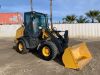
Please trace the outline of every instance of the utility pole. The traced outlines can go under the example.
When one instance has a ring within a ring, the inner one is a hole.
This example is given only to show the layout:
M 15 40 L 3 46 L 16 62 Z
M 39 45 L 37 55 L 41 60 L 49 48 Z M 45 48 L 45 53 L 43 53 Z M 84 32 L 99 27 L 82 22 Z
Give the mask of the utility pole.
M 1 4 L 0 7 L 1 9 Z
M 53 25 L 52 18 L 52 0 L 50 0 L 50 19 L 51 29 L 53 29 Z
M 32 12 L 33 10 L 33 3 L 32 2 L 34 1 L 30 0 L 30 7 Z

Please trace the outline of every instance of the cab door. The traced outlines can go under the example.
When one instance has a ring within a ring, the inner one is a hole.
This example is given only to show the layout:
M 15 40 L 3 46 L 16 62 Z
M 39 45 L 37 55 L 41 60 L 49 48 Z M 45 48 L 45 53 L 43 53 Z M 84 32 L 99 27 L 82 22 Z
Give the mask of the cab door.
M 38 29 L 38 19 L 33 16 L 33 13 L 26 13 L 24 16 L 24 22 L 25 20 L 24 24 L 25 28 L 24 35 L 25 39 L 28 41 L 30 48 L 34 48 L 37 47 L 38 43 L 38 40 L 37 36 L 38 38 L 38 33 L 36 32 L 40 31 Z
M 24 16 L 24 22 L 25 30 L 24 35 L 28 37 L 29 36 L 33 36 L 34 33 L 32 24 L 32 20 L 31 13 L 25 13 Z

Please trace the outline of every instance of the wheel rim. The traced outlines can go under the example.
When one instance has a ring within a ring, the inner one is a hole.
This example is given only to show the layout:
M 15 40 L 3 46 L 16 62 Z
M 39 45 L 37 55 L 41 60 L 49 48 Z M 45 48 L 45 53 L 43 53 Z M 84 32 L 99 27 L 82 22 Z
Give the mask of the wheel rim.
M 23 44 L 19 43 L 18 47 L 21 52 L 24 48 Z
M 46 45 L 44 48 L 43 46 L 42 52 L 44 56 L 48 57 L 50 54 L 50 50 Z

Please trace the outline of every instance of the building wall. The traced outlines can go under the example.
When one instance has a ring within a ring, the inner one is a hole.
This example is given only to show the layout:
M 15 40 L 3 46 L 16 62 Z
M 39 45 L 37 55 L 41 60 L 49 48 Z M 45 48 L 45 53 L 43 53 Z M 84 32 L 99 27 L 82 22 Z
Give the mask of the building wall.
M 69 32 L 69 37 L 72 38 L 100 38 L 100 24 L 98 23 L 93 23 L 95 24 L 90 23 L 88 24 L 54 24 L 54 27 L 58 28 L 56 29 L 58 30 L 62 30 L 63 31 L 68 30 Z M 0 37 L 15 37 L 16 33 L 16 30 L 22 25 L 0 25 Z M 64 34 L 62 33 L 61 33 L 62 35 Z
M 15 37 L 16 33 L 16 30 L 22 25 L 16 24 L 18 25 L 0 25 L 0 38 L 5 37 Z
M 86 23 L 88 24 L 54 24 L 54 28 L 55 27 L 59 30 L 64 30 L 62 31 L 68 30 L 69 32 L 69 37 L 72 38 L 99 38 L 100 36 L 100 24 L 98 23 L 92 23 L 94 24 L 90 23 Z

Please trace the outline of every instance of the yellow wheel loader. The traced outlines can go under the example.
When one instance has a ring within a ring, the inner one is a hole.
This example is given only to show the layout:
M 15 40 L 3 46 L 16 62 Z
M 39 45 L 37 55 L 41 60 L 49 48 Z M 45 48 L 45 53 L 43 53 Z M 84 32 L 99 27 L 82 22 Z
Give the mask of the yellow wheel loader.
M 92 57 L 86 45 L 85 44 L 85 43 L 80 44 L 72 47 L 68 47 L 68 32 L 67 30 L 62 32 L 65 32 L 63 36 L 59 35 L 61 34 L 59 33 L 63 31 L 58 31 L 54 29 L 56 28 L 50 29 L 48 23 L 48 18 L 47 14 L 39 13 L 40 12 L 30 11 L 32 12 L 28 12 L 24 13 L 24 25 L 17 30 L 16 35 L 16 42 L 17 48 L 16 46 L 16 51 L 22 54 L 25 54 L 29 52 L 29 49 L 36 50 L 37 50 L 38 54 L 40 58 L 48 61 L 55 59 L 56 56 L 62 55 L 62 62 L 63 62 L 65 67 L 67 68 L 78 69 L 82 69 L 92 58 Z

